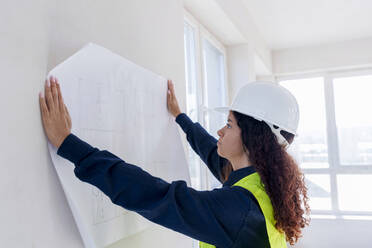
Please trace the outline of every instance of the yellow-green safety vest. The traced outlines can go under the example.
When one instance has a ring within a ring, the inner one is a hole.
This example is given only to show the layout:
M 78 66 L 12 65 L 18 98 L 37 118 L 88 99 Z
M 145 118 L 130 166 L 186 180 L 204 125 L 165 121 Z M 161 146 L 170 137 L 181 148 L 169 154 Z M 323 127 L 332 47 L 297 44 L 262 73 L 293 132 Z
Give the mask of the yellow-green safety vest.
M 232 186 L 239 186 L 244 188 L 252 193 L 258 202 L 261 209 L 265 218 L 266 227 L 268 234 L 270 246 L 272 248 L 287 248 L 285 234 L 279 231 L 275 227 L 276 222 L 274 218 L 274 213 L 271 201 L 264 188 L 261 182 L 260 175 L 256 172 L 243 178 Z M 200 241 L 199 244 L 200 248 L 215 248 L 215 246 Z

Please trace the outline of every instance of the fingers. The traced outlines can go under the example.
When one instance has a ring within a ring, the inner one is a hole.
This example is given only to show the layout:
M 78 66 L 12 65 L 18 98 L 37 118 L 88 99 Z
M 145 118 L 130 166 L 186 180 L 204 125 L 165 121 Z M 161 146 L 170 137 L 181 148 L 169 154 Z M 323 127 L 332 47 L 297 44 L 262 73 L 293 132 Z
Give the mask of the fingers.
M 44 96 L 43 98 L 41 91 L 39 94 L 39 99 L 40 107 L 42 115 L 43 120 L 49 113 L 47 105 Z
M 53 99 L 50 86 L 50 82 L 47 78 L 47 80 L 45 80 L 45 98 L 47 107 L 49 111 L 51 111 L 54 105 Z
M 168 80 L 168 88 L 170 91 L 171 95 L 175 96 L 173 95 L 175 95 L 174 89 L 174 85 L 172 81 L 173 80 Z
M 168 87 L 167 91 L 168 95 L 167 93 L 168 97 L 170 93 L 170 80 L 167 81 Z
M 55 79 L 57 92 L 58 106 L 60 110 L 60 112 L 65 112 L 66 109 L 64 103 L 60 87 L 60 83 L 59 85 L 58 80 L 57 78 Z
M 45 96 L 46 104 L 48 108 L 49 112 L 58 111 L 58 113 L 61 109 L 64 110 L 64 108 L 61 108 L 60 103 L 61 102 L 63 103 L 62 95 L 60 93 L 58 82 L 56 78 L 52 76 L 50 76 L 45 82 Z
M 170 80 L 167 80 L 167 87 L 168 85 L 167 90 L 167 95 L 169 98 L 170 90 Z
M 51 89 L 53 100 L 54 106 L 56 110 L 59 110 L 59 104 L 58 93 L 56 85 L 56 78 L 52 76 L 50 77 L 51 85 Z
M 174 84 L 173 84 L 172 80 L 168 80 L 168 92 L 169 100 L 173 101 L 176 97 L 175 96 Z

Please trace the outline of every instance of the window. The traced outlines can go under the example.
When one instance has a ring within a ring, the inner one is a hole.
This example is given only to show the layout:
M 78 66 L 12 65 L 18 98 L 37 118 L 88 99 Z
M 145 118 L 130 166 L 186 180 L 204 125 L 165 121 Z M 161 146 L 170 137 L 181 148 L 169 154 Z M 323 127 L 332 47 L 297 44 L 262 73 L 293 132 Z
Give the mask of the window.
M 184 28 L 185 60 L 185 71 L 187 87 L 187 113 L 190 118 L 194 121 L 198 121 L 198 114 L 199 110 L 198 107 L 199 105 L 197 92 L 198 90 L 196 66 L 196 60 L 195 37 L 195 28 L 186 22 L 184 24 Z
M 299 136 L 295 138 L 293 143 L 288 150 L 288 151 L 296 160 L 301 168 L 329 168 L 328 159 L 328 150 L 326 134 L 326 119 L 324 95 L 324 81 L 322 77 L 314 78 L 283 81 L 279 83 L 292 92 L 295 96 L 299 105 L 300 113 L 300 121 L 298 131 Z M 329 175 L 323 174 L 306 175 L 306 182 L 309 189 L 309 203 L 312 209 L 331 210 L 330 179 Z
M 217 49 L 222 46 L 215 41 L 203 38 L 202 48 L 203 52 L 203 69 L 205 94 L 204 97 L 204 104 L 207 110 L 204 117 L 205 125 L 209 133 L 217 139 L 219 139 L 217 132 L 220 128 L 224 126 L 227 120 L 227 116 L 212 110 L 216 107 L 226 106 L 227 102 L 226 95 L 225 64 L 225 53 L 224 49 Z M 219 187 L 222 185 L 208 170 L 207 175 L 208 185 L 209 189 Z
M 336 124 L 338 133 L 340 161 L 341 165 L 372 165 L 372 115 L 370 114 L 372 105 L 372 100 L 371 96 L 372 90 L 372 76 L 362 76 L 358 77 L 334 78 L 334 85 L 335 109 Z
M 372 88 L 372 74 L 368 75 L 356 76 L 335 76 L 333 80 L 335 111 L 335 125 L 337 130 L 338 156 L 337 160 L 340 167 L 350 170 L 353 174 L 345 173 L 337 175 L 337 190 L 339 193 L 338 202 L 340 211 L 363 211 L 372 213 L 372 200 L 369 196 L 372 183 L 372 116 L 370 112 L 372 104 L 371 92 Z
M 227 117 L 213 111 L 214 107 L 226 106 L 227 102 L 226 71 L 226 54 L 224 46 L 212 35 L 193 17 L 188 13 L 185 14 L 184 33 L 185 57 L 185 69 L 187 89 L 187 114 L 194 122 L 198 122 L 205 127 L 207 131 L 218 139 L 217 131 L 224 126 Z M 221 183 L 215 178 L 204 163 L 200 160 L 198 155 L 188 145 L 188 157 L 190 164 L 190 171 L 192 186 L 198 189 L 210 189 L 220 187 Z
M 225 58 L 224 54 L 211 44 L 208 40 L 204 39 L 203 42 L 203 56 L 204 78 L 205 86 L 206 90 L 205 101 L 207 108 L 211 110 L 216 107 L 226 106 L 225 81 L 225 77 L 224 73 L 225 69 L 225 63 L 224 65 Z M 212 111 L 208 111 L 206 117 L 206 124 L 208 128 L 210 133 L 218 139 L 217 131 L 223 126 L 227 119 L 222 115 Z
M 198 107 L 199 105 L 197 85 L 197 70 L 196 61 L 195 38 L 195 28 L 186 22 L 184 24 L 184 40 L 185 62 L 185 67 L 187 99 L 187 108 L 186 112 L 189 117 L 195 122 L 199 120 L 199 109 Z M 197 154 L 192 150 L 191 146 L 187 146 L 188 151 L 189 171 L 190 171 L 191 185 L 197 189 L 201 189 L 201 181 L 200 160 Z
M 291 80 L 281 82 L 281 85 L 288 89 L 295 95 L 299 105 L 300 111 L 300 121 L 298 131 L 299 135 L 289 149 L 297 160 L 302 168 L 328 168 L 328 152 L 326 134 L 326 120 L 324 94 L 324 82 L 323 78 L 309 78 L 311 79 Z
M 370 193 L 372 186 L 372 174 L 368 175 L 337 175 L 338 189 L 339 195 L 339 207 L 341 211 L 367 211 L 372 212 L 372 202 L 370 197 Z
M 371 95 L 372 89 L 372 72 L 355 71 L 346 73 L 325 73 L 318 77 L 279 80 L 280 84 L 292 92 L 298 101 L 300 110 L 300 122 L 298 132 L 298 136 L 288 151 L 296 160 L 304 172 L 313 215 L 331 215 L 337 218 L 350 216 L 367 217 L 372 215 L 372 199 L 367 197 L 372 186 L 372 115 L 369 114 L 369 110 L 372 105 Z
M 225 106 L 227 101 L 226 84 L 226 61 L 225 50 L 222 44 L 215 39 L 211 34 L 188 13 L 186 12 L 185 17 L 184 32 L 185 69 L 187 93 L 187 114 L 194 122 L 198 122 L 207 129 L 209 133 L 217 138 L 217 131 L 226 123 L 226 117 L 218 113 L 211 111 L 214 107 Z M 202 190 L 215 188 L 221 186 L 220 182 L 216 180 L 206 165 L 202 162 L 197 154 L 192 149 L 188 144 L 188 157 L 191 180 L 192 187 Z M 193 247 L 199 247 L 198 242 L 194 240 Z

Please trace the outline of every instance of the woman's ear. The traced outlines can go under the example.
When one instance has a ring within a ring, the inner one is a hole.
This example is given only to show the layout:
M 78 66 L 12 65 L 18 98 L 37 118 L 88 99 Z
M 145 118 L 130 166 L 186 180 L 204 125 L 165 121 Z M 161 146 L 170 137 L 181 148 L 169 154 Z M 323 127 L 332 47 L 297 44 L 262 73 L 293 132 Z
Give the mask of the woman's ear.
M 281 130 L 280 133 L 287 141 L 289 145 L 290 144 L 293 143 L 295 135 L 293 135 L 293 134 L 283 130 Z

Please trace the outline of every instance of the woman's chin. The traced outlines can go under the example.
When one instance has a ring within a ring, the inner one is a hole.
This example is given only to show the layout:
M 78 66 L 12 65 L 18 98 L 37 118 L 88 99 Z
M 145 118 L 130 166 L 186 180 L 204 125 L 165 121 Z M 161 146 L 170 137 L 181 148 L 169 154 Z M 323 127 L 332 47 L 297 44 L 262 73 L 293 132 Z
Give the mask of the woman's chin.
M 221 153 L 220 148 L 218 145 L 217 149 L 217 153 L 220 157 L 224 157 Z

